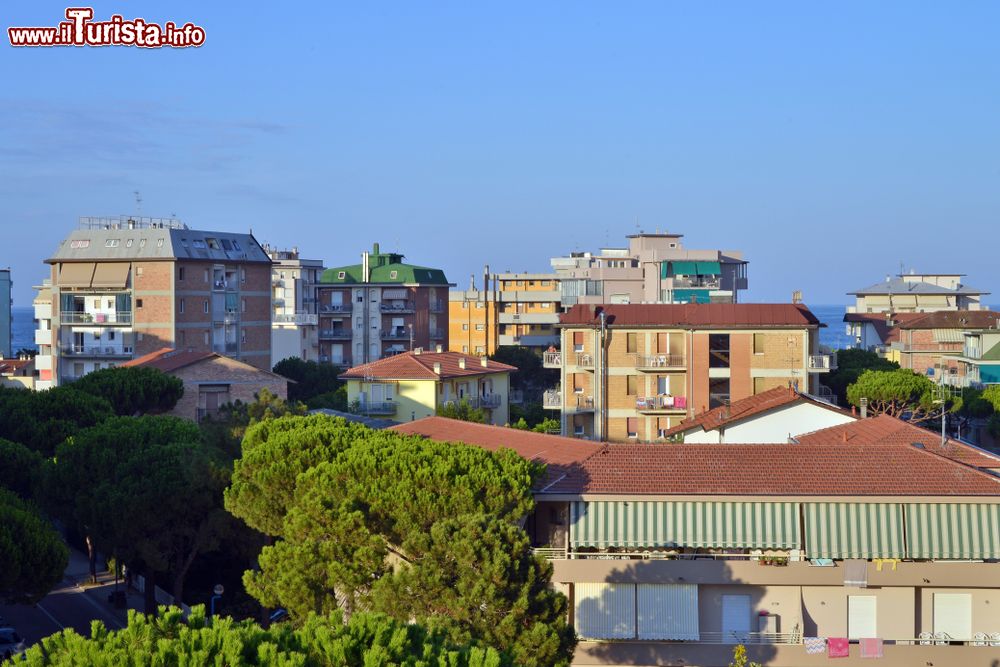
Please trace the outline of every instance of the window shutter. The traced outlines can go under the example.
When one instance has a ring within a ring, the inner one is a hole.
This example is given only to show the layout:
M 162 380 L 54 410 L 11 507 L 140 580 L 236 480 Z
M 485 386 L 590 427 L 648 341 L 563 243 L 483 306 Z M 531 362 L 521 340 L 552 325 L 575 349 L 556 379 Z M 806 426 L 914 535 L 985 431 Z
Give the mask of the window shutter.
M 661 354 L 665 354 L 669 353 L 668 333 L 657 333 L 657 352 Z
M 573 334 L 573 341 L 574 345 L 584 345 L 584 332 L 580 331 L 574 331 Z
M 627 417 L 627 434 L 638 434 L 638 417 Z

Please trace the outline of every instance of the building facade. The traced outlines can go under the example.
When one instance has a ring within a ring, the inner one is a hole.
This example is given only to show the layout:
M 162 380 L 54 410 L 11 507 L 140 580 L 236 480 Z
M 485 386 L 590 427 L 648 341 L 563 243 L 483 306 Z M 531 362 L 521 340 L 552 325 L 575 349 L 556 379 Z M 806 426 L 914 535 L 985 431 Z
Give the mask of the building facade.
M 509 420 L 510 382 L 509 375 L 516 367 L 491 360 L 441 349 L 431 352 L 418 349 L 352 368 L 340 376 L 347 384 L 348 403 L 357 413 L 373 416 L 383 416 L 399 421 L 410 421 L 436 415 L 438 409 L 449 404 L 467 403 L 471 408 L 485 410 L 490 424 L 505 425 Z
M 417 348 L 432 349 L 438 345 L 448 346 L 448 289 L 451 285 L 442 270 L 402 263 L 403 254 L 381 252 L 377 243 L 371 252 L 363 252 L 361 264 L 331 268 L 324 271 L 318 285 L 320 361 L 342 366 L 356 366 Z
M 114 366 L 165 347 L 223 354 L 263 369 L 271 368 L 271 261 L 251 234 L 193 230 L 176 220 L 124 217 L 120 218 L 81 218 L 79 228 L 70 233 L 46 262 L 50 267 L 50 279 L 36 301 L 36 312 L 51 310 L 48 330 L 40 316 L 37 336 L 48 342 L 51 354 L 49 370 L 39 363 L 40 381 L 46 369 L 53 385 L 68 382 L 94 370 Z
M 982 308 L 982 298 L 991 293 L 962 284 L 965 274 L 936 274 L 918 273 L 912 272 L 898 274 L 894 277 L 886 276 L 886 280 L 848 294 L 856 298 L 855 305 L 848 307 L 847 313 L 909 313 L 966 310 L 978 310 Z
M 12 350 L 12 287 L 11 272 L 9 268 L 7 269 L 0 269 L 0 356 L 6 358 L 10 358 L 16 350 Z
M 265 245 L 265 249 L 272 261 L 272 303 L 273 307 L 271 336 L 272 356 L 271 360 L 272 366 L 289 357 L 297 357 L 309 361 L 319 361 L 319 321 L 317 295 L 317 286 L 324 269 L 322 261 L 301 258 L 298 249 L 286 250 L 273 249 Z
M 1000 654 L 1000 532 L 1000 478 L 995 474 L 1000 458 L 952 440 L 942 447 L 933 433 L 885 416 L 817 430 L 792 443 L 640 445 L 593 443 L 434 418 L 393 427 L 400 432 L 492 449 L 506 447 L 547 465 L 546 475 L 535 484 L 535 510 L 524 523 L 538 554 L 551 560 L 553 585 L 569 598 L 569 620 L 580 638 L 572 665 L 730 665 L 735 644 L 745 644 L 749 659 L 774 667 L 826 666 L 832 656 L 844 665 L 886 664 L 897 667 L 990 665 Z
M 561 370 L 561 387 L 545 393 L 543 407 L 561 411 L 562 434 L 598 440 L 653 442 L 664 439 L 667 431 L 688 417 L 780 386 L 814 394 L 820 391 L 819 375 L 835 367 L 835 357 L 818 353 L 818 319 L 804 306 L 797 304 L 739 304 L 633 305 L 575 306 L 561 317 L 561 350 L 544 354 L 544 365 Z

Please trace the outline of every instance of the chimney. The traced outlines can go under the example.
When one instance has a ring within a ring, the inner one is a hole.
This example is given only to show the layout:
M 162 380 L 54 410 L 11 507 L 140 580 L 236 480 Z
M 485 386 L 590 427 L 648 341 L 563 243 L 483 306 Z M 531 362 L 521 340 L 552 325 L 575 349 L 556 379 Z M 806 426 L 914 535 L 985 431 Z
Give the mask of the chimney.
M 466 370 L 466 361 L 465 357 L 460 357 L 459 360 L 459 368 L 464 370 L 465 368 Z
M 487 368 L 488 366 L 488 357 L 484 356 L 480 358 L 482 368 Z
M 413 354 L 419 356 L 423 351 L 422 347 L 417 347 L 412 350 Z
M 435 362 L 433 365 L 433 369 L 435 374 L 440 375 L 441 373 L 441 366 L 440 362 Z
M 844 443 L 848 443 L 848 435 L 846 430 L 842 430 L 842 439 Z
M 861 418 L 863 419 L 867 418 L 868 403 L 868 399 L 863 397 L 860 400 Z
M 437 344 L 435 349 L 436 353 L 440 354 L 444 352 L 442 344 Z
M 366 251 L 362 253 L 362 283 L 369 283 L 370 273 L 370 258 L 369 253 Z

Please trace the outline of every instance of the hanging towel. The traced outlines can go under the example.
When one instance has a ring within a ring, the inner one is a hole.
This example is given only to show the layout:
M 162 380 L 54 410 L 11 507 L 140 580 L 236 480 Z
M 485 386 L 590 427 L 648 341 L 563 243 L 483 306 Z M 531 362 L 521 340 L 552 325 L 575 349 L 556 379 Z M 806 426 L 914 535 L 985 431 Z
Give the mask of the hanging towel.
M 859 640 L 860 642 L 860 654 L 862 658 L 883 658 L 883 640 L 880 638 L 863 638 Z
M 820 637 L 805 637 L 803 641 L 805 648 L 806 654 L 820 654 L 826 652 L 826 638 Z
M 827 638 L 827 646 L 828 658 L 832 658 L 849 657 L 849 640 L 846 638 Z

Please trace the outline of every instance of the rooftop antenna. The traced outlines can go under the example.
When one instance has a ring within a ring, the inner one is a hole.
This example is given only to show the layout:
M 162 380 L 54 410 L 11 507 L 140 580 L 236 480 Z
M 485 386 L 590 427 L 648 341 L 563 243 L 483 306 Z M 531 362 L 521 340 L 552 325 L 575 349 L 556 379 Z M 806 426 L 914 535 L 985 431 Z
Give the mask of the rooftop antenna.
M 134 193 L 136 208 L 136 215 L 141 218 L 141 209 L 142 199 L 140 191 L 136 190 Z

